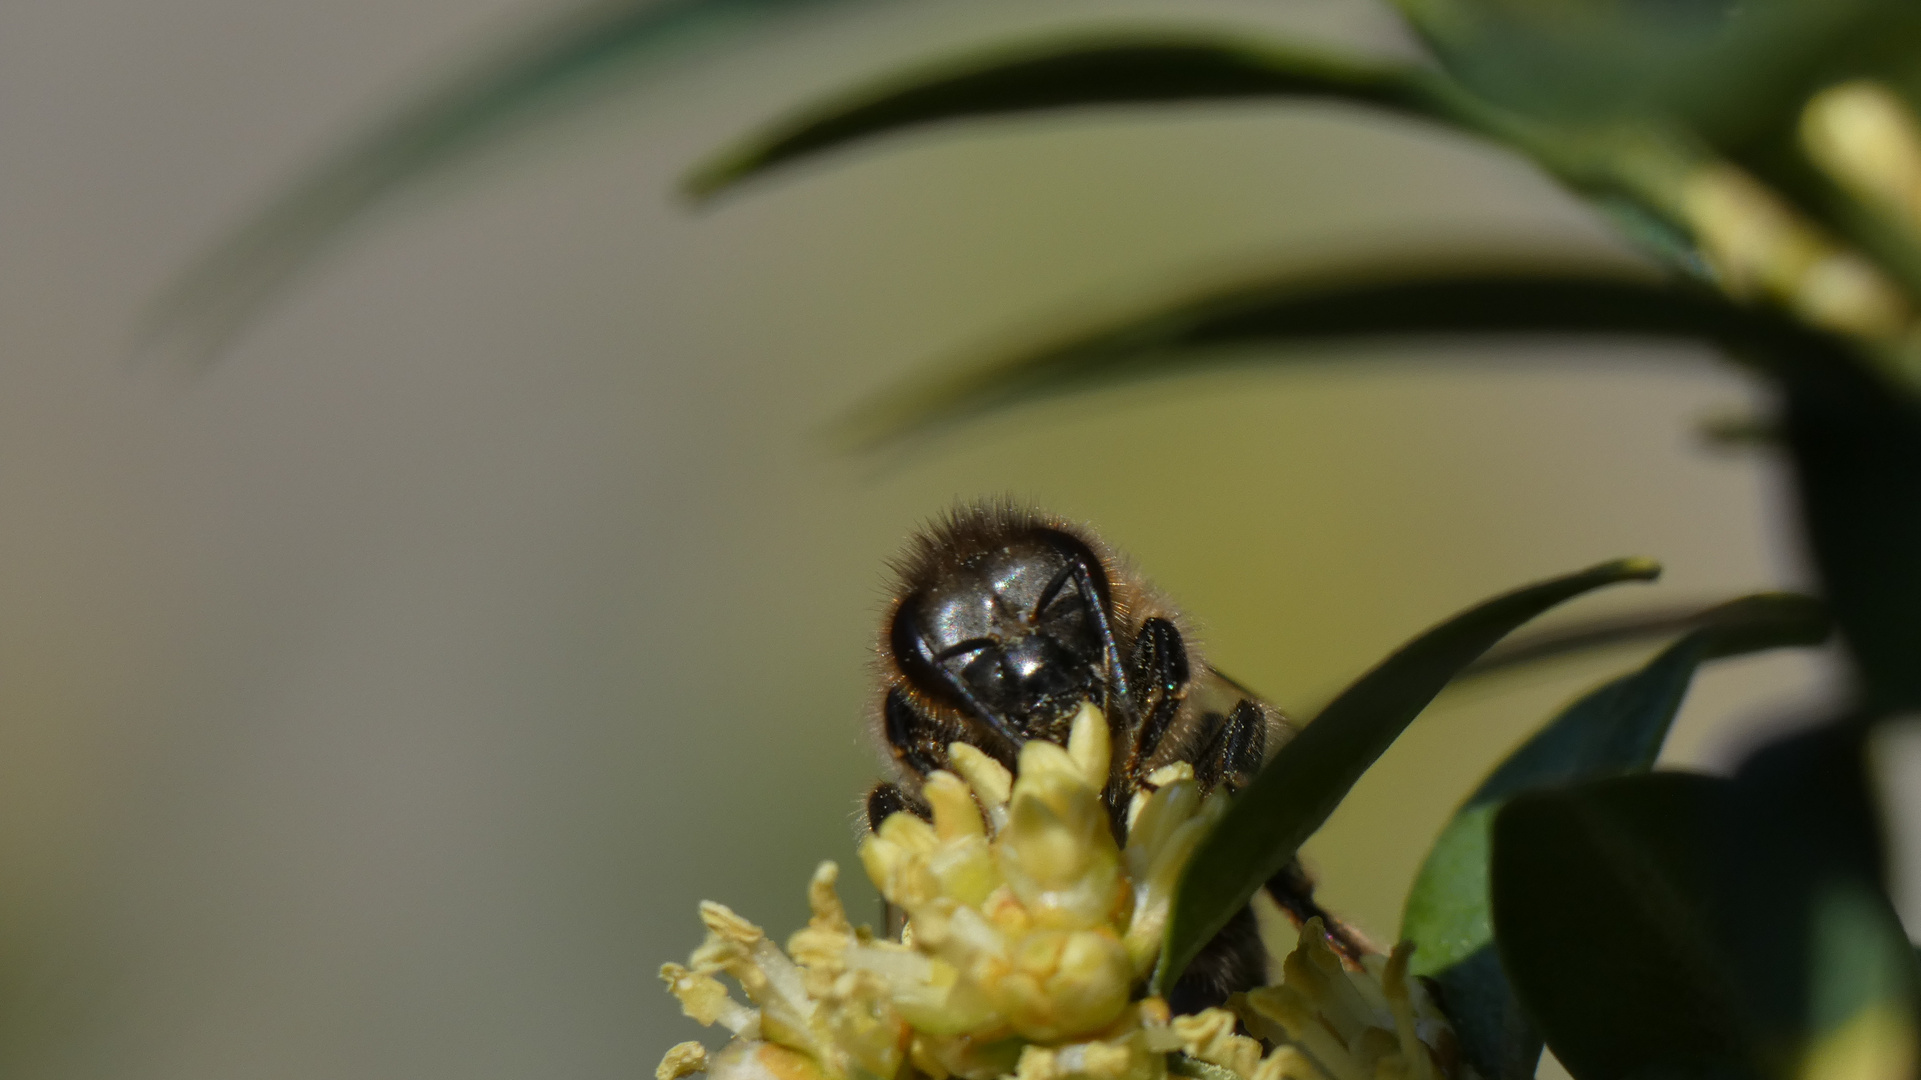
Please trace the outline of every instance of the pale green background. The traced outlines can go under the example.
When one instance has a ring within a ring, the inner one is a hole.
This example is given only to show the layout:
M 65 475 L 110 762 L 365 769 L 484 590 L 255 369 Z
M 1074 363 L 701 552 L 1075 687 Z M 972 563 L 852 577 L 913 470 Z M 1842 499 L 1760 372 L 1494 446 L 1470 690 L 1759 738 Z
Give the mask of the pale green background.
M 794 101 L 938 46 L 1029 25 L 1110 25 L 1130 17 L 1278 26 L 1395 49 L 1385 17 L 1357 2 L 935 2 L 892 5 L 872 21 L 788 23 L 738 50 L 677 65 L 406 197 L 349 238 L 202 378 L 128 364 L 136 312 L 195 250 L 366 118 L 542 9 L 524 0 L 24 0 L 0 6 L 0 818 L 0 1073 L 161 1080 L 638 1077 L 690 1029 L 653 976 L 698 941 L 695 902 L 716 897 L 783 932 L 798 923 L 810 866 L 852 856 L 851 813 L 877 762 L 861 728 L 884 559 L 916 523 L 962 497 L 1011 492 L 1096 524 L 1192 612 L 1214 660 L 1289 709 L 1308 709 L 1412 631 L 1489 592 L 1605 557 L 1646 552 L 1671 568 L 1659 589 L 1619 589 L 1584 606 L 1705 597 L 1803 580 L 1779 469 L 1765 457 L 1704 452 L 1695 422 L 1758 400 L 1740 377 L 1689 350 L 1543 344 L 1345 351 L 1288 374 L 1249 368 L 1023 409 L 881 461 L 839 457 L 820 436 L 833 419 L 900 377 L 1070 315 L 1246 265 L 1306 265 L 1355 250 L 1548 247 L 1625 258 L 1603 228 L 1521 165 L 1434 132 L 1329 108 L 1251 106 L 1087 115 L 924 132 L 822 161 L 696 214 L 670 197 L 674 179 L 704 153 Z M 1329 904 L 1390 937 L 1403 888 L 1442 815 L 1525 728 L 1629 655 L 1447 698 L 1394 749 L 1310 849 Z M 1675 761 L 1724 765 L 1745 738 L 1833 691 L 1821 663 L 1787 657 L 1724 666 L 1704 679 L 1675 738 Z

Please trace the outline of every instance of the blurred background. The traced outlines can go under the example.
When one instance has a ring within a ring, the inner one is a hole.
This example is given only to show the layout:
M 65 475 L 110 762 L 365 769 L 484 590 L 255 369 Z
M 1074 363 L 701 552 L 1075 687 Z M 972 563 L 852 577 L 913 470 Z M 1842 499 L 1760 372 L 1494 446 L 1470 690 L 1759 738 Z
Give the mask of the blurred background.
M 1263 25 L 1381 50 L 1407 50 L 1386 14 L 1361 0 L 928 0 L 851 18 L 810 18 L 582 95 L 585 103 L 389 202 L 200 374 L 135 361 L 138 317 L 173 273 L 307 165 L 426 83 L 554 10 L 533 0 L 66 0 L 0 5 L 0 1036 L 0 1073 L 46 1078 L 637 1077 L 693 1028 L 653 974 L 699 942 L 696 901 L 719 898 L 783 935 L 803 921 L 805 878 L 822 857 L 853 870 L 853 810 L 880 763 L 863 727 L 886 559 L 917 524 L 961 499 L 1008 493 L 1094 525 L 1190 611 L 1212 660 L 1291 711 L 1307 712 L 1406 636 L 1483 595 L 1606 557 L 1641 552 L 1666 561 L 1663 583 L 1596 596 L 1569 615 L 1806 583 L 1772 458 L 1707 449 L 1695 432 L 1704 417 L 1765 408 L 1752 386 L 1704 353 L 1543 343 L 1338 352 L 1283 372 L 1254 365 L 1025 408 L 877 458 L 835 450 L 832 425 L 904 377 L 1071 317 L 1244 265 L 1302 266 L 1385 246 L 1569 251 L 1629 260 L 1603 226 L 1523 165 L 1459 138 L 1326 105 L 1100 111 L 932 130 L 823 159 L 696 212 L 675 197 L 677 178 L 704 155 L 802 100 L 904 61 L 1032 26 Z M 1569 698 L 1635 659 L 1631 649 L 1452 691 L 1399 743 L 1307 851 L 1329 905 L 1391 939 L 1405 886 L 1445 815 L 1497 756 Z M 1674 763 L 1714 768 L 1836 690 L 1830 665 L 1805 653 L 1722 664 L 1699 681 L 1672 745 Z

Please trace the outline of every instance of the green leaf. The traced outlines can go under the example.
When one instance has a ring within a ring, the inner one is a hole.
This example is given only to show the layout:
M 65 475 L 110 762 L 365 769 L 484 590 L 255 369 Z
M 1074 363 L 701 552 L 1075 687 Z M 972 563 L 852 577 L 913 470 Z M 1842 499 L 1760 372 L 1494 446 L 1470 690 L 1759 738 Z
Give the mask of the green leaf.
M 855 0 L 607 0 L 523 35 L 514 46 L 470 67 L 403 107 L 316 165 L 184 273 L 160 298 L 143 329 L 149 341 L 197 359 L 213 352 L 349 225 L 382 199 L 432 171 L 509 132 L 539 108 L 577 104 L 590 83 L 618 72 L 640 72 L 666 59 L 770 24 L 782 17 L 849 4 Z
M 1718 844 L 1724 892 L 1733 898 L 1724 917 L 1743 984 L 1749 988 L 1764 1029 L 1817 1035 L 1845 1024 L 1848 1013 L 1882 994 L 1882 973 L 1864 969 L 1857 984 L 1843 978 L 1836 961 L 1816 947 L 1824 934 L 1838 933 L 1845 942 L 1858 931 L 1822 927 L 1831 920 L 1859 923 L 1861 903 L 1889 904 L 1884 894 L 1886 841 L 1866 762 L 1867 725 L 1856 715 L 1770 742 L 1743 761 L 1734 778 L 1729 826 Z M 1911 972 L 1905 935 L 1900 935 L 1901 971 Z
M 1295 854 L 1301 843 L 1321 826 L 1360 776 L 1461 669 L 1516 627 L 1564 601 L 1605 585 L 1658 577 L 1659 565 L 1647 559 L 1622 559 L 1517 590 L 1468 609 L 1421 634 L 1356 681 L 1275 754 L 1235 800 L 1220 823 L 1198 846 L 1178 885 L 1154 985 L 1162 991 L 1172 986 L 1192 958 Z
M 1840 356 L 1816 355 L 1795 367 L 1788 379 L 1786 429 L 1798 482 L 1802 517 L 1829 602 L 1860 673 L 1871 707 L 1888 712 L 1921 707 L 1921 555 L 1921 402 Z
M 1500 808 L 1493 827 L 1492 893 L 1501 960 L 1523 1004 L 1569 1072 L 1580 1080 L 1616 1080 L 1670 1068 L 1683 1075 L 1758 1075 L 1752 1020 L 1731 958 L 1717 931 L 1713 853 L 1717 819 L 1728 811 L 1730 782 L 1702 776 L 1665 773 L 1603 780 L 1577 788 L 1522 793 Z
M 1537 0 L 1397 0 L 1452 76 L 1492 102 L 1558 123 L 1599 125 L 1654 118 L 1675 120 L 1718 147 L 1736 145 L 1789 118 L 1823 81 L 1861 63 L 1863 55 L 1902 50 L 1912 56 L 1915 40 L 1914 7 L 1899 0 L 1697 0 L 1685 3 L 1589 0 L 1573 3 L 1542 3 Z
M 1248 349 L 1284 350 L 1302 345 L 1415 338 L 1573 335 L 1700 340 L 1724 346 L 1733 357 L 1767 368 L 1780 350 L 1796 348 L 1810 334 L 1763 310 L 1744 308 L 1700 287 L 1634 272 L 1543 263 L 1490 265 L 1487 259 L 1459 255 L 1432 267 L 1409 260 L 1244 281 L 1173 300 L 1143 315 L 1134 313 L 992 362 L 942 365 L 931 375 L 864 407 L 846 426 L 853 441 L 870 446 L 1034 398 L 1192 371 L 1231 357 L 1248 363 Z M 1266 353 L 1253 362 L 1296 362 L 1305 354 L 1299 350 Z
M 1917 1048 L 1914 953 L 1875 878 L 1876 853 L 1856 725 L 1838 723 L 1780 741 L 1749 760 L 1732 781 L 1670 772 L 1618 778 L 1516 795 L 1495 817 L 1491 890 L 1500 958 L 1520 1000 L 1568 1071 L 1583 1080 L 1662 1075 L 1773 1076 L 1906 1076 Z
M 1448 118 L 1449 93 L 1431 70 L 1279 44 L 1232 38 L 1136 34 L 1013 44 L 952 58 L 887 78 L 801 112 L 718 156 L 693 174 L 686 185 L 692 194 L 705 197 L 772 168 L 885 133 L 957 119 L 1083 106 L 1270 98 L 1332 97 L 1437 118 Z
M 1819 644 L 1830 630 L 1821 602 L 1792 594 L 1760 594 L 1731 602 L 1696 616 L 1698 626 L 1637 671 L 1616 679 L 1582 697 L 1505 759 L 1470 797 L 1443 830 L 1419 872 L 1407 902 L 1400 937 L 1418 945 L 1410 970 L 1437 980 L 1469 1061 L 1494 1080 L 1522 1080 L 1533 1075 L 1542 1044 L 1515 999 L 1494 949 L 1488 871 L 1493 817 L 1504 800 L 1518 792 L 1651 768 L 1697 667 L 1703 660 L 1785 646 Z

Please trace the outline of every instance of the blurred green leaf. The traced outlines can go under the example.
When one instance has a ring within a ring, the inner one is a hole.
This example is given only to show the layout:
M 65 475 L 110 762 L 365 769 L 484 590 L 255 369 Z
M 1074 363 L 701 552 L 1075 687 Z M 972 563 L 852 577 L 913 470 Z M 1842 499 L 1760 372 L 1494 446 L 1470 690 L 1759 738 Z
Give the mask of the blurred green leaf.
M 1867 725 L 1855 716 L 1776 739 L 1745 759 L 1734 776 L 1729 814 L 1717 847 L 1720 879 L 1729 901 L 1723 918 L 1737 967 L 1764 1030 L 1817 1037 L 1843 1027 L 1859 1012 L 1892 993 L 1906 995 L 1902 1009 L 1912 1017 L 1914 998 L 1912 955 L 1904 933 L 1893 929 L 1885 952 L 1899 955 L 1850 972 L 1848 957 L 1826 953 L 1823 948 L 1856 949 L 1864 925 L 1875 921 L 1898 927 L 1885 892 L 1885 838 L 1866 763 Z
M 1731 602 L 1696 616 L 1699 625 L 1636 672 L 1613 680 L 1582 697 L 1505 759 L 1471 796 L 1444 829 L 1423 864 L 1407 901 L 1400 937 L 1418 945 L 1411 971 L 1436 978 L 1470 1063 L 1495 1080 L 1522 1080 L 1533 1075 L 1542 1044 L 1510 990 L 1494 948 L 1488 872 L 1493 816 L 1503 801 L 1521 791 L 1651 768 L 1700 662 L 1782 646 L 1819 644 L 1829 633 L 1829 621 L 1819 600 L 1791 594 L 1760 594 Z
M 1860 671 L 1871 707 L 1884 710 L 1921 708 L 1921 454 L 1921 403 L 1841 356 L 1816 356 L 1797 366 L 1788 381 L 1786 428 L 1798 481 L 1803 518 L 1830 605 Z
M 422 95 L 315 166 L 183 274 L 158 301 L 144 331 L 149 340 L 195 359 L 213 352 L 353 221 L 386 196 L 475 148 L 505 134 L 541 107 L 565 103 L 593 80 L 619 72 L 635 72 L 688 51 L 760 29 L 783 16 L 877 0 L 602 0 L 523 36 L 509 49 L 471 66 L 437 88 Z
M 1502 964 L 1520 999 L 1561 1061 L 1578 1080 L 1614 1080 L 1671 1069 L 1677 1075 L 1762 1076 L 1751 1020 L 1737 974 L 1717 926 L 1714 873 L 1717 819 L 1727 813 L 1729 781 L 1677 772 L 1601 780 L 1576 788 L 1518 794 L 1498 811 L 1493 828 L 1492 898 Z
M 1647 559 L 1622 559 L 1520 589 L 1477 605 L 1424 632 L 1356 681 L 1270 759 L 1192 856 L 1177 890 L 1154 986 L 1163 992 L 1173 985 L 1192 958 L 1295 854 L 1300 844 L 1321 826 L 1360 776 L 1461 669 L 1516 627 L 1564 601 L 1605 585 L 1658 577 L 1659 565 Z
M 1437 74 L 1427 69 L 1242 38 L 1196 37 L 1163 33 L 1044 42 L 1022 42 L 945 60 L 856 89 L 834 101 L 808 108 L 699 168 L 686 183 L 691 193 L 705 197 L 775 167 L 888 132 L 956 119 L 1082 106 L 1262 98 L 1332 97 L 1437 118 L 1448 117 L 1450 96 Z
M 1720 148 L 1741 146 L 1792 117 L 1811 92 L 1866 54 L 1904 47 L 1911 56 L 1916 41 L 1914 5 L 1897 0 L 1678 0 L 1396 0 L 1453 76 L 1477 93 L 1505 107 L 1563 124 L 1590 125 L 1649 119 L 1675 121 Z
M 1229 359 L 1260 363 L 1298 362 L 1306 350 L 1265 355 L 1249 361 L 1246 351 L 1338 342 L 1447 336 L 1593 336 L 1694 339 L 1721 345 L 1731 357 L 1767 369 L 1782 349 L 1795 349 L 1811 334 L 1764 310 L 1738 306 L 1720 295 L 1684 282 L 1628 271 L 1541 263 L 1492 266 L 1466 255 L 1435 265 L 1408 260 L 1246 281 L 1215 288 L 1074 332 L 987 364 L 949 364 L 860 410 L 845 426 L 852 441 L 870 446 L 1027 400 L 1194 370 Z
M 1493 832 L 1492 899 L 1499 956 L 1515 992 L 1561 1061 L 1581 1080 L 1658 1075 L 1907 1077 L 1916 1057 L 1914 954 L 1878 882 L 1878 839 L 1860 757 L 1860 725 L 1842 722 L 1783 739 L 1750 758 L 1731 781 L 1665 772 L 1516 794 L 1497 814 Z
M 1663 231 L 1685 236 L 1692 181 L 1703 167 L 1739 166 L 1828 232 L 1869 256 L 1912 293 L 1921 287 L 1921 238 L 1906 207 L 1870 206 L 1814 165 L 1804 147 L 1805 106 L 1820 92 L 1848 80 L 1871 79 L 1905 99 L 1911 112 L 1921 101 L 1921 8 L 1907 0 L 1581 0 L 1398 0 L 1490 133 L 1500 136 L 1603 205 L 1622 195 L 1618 224 L 1656 251 L 1668 246 L 1684 265 L 1695 259 L 1685 240 L 1678 246 L 1661 241 Z
M 1808 980 L 1807 1027 L 1801 1075 L 1822 1077 L 1855 1076 L 1907 1080 L 1913 1076 L 1917 1059 L 1917 1028 L 1914 1010 L 1915 965 L 1902 928 L 1882 896 L 1856 882 L 1842 882 L 1819 893 L 1811 918 L 1812 956 Z

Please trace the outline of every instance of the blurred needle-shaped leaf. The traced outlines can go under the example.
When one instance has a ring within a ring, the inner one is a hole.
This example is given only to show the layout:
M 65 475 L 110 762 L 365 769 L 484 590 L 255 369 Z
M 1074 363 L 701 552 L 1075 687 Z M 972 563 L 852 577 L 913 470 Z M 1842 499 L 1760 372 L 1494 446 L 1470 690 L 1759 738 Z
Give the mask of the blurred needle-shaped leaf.
M 1810 333 L 1762 309 L 1742 307 L 1705 288 L 1632 270 L 1461 258 L 1443 263 L 1404 261 L 1256 279 L 1201 291 L 1148 310 L 1098 323 L 986 363 L 947 365 L 860 410 L 844 427 L 855 444 L 871 446 L 1028 400 L 1195 370 L 1230 353 L 1245 363 L 1248 349 L 1269 349 L 1255 363 L 1289 363 L 1311 355 L 1303 345 L 1443 337 L 1570 336 L 1698 340 L 1720 345 L 1735 359 L 1766 367 L 1777 350 L 1794 347 Z
M 1453 119 L 1445 77 L 1423 68 L 1242 37 L 1189 37 L 1159 34 L 1012 44 L 943 61 L 897 75 L 803 111 L 714 158 L 691 176 L 686 186 L 695 195 L 708 196 L 770 169 L 885 133 L 957 119 L 1082 106 L 1241 99 L 1335 98 L 1438 119 Z
M 1301 844 L 1321 826 L 1358 779 L 1402 731 L 1461 670 L 1513 629 L 1566 600 L 1603 586 L 1633 580 L 1650 580 L 1659 574 L 1658 564 L 1646 559 L 1621 559 L 1517 590 L 1477 605 L 1424 632 L 1356 681 L 1277 752 L 1232 803 L 1226 815 L 1198 847 L 1185 870 L 1177 890 L 1155 983 L 1162 991 L 1173 985 L 1192 958 L 1295 854 Z
M 514 48 L 475 64 L 394 114 L 320 163 L 190 267 L 158 300 L 143 330 L 149 344 L 192 360 L 210 355 L 363 212 L 394 191 L 504 133 L 537 106 L 552 105 L 593 78 L 624 70 L 639 70 L 688 50 L 752 31 L 784 15 L 875 0 L 602 0 L 527 36 Z
M 1507 798 L 1531 788 L 1559 785 L 1652 768 L 1698 666 L 1705 660 L 1780 647 L 1817 644 L 1829 635 L 1830 622 L 1820 601 L 1793 594 L 1759 594 L 1696 613 L 1689 632 L 1639 670 L 1609 682 L 1576 701 L 1504 760 L 1454 815 L 1433 846 L 1408 897 L 1400 938 L 1417 944 L 1411 971 L 1437 979 L 1470 1061 L 1493 1080 L 1522 1080 L 1533 1075 L 1542 1044 L 1507 983 L 1494 948 L 1488 871 L 1493 815 Z

